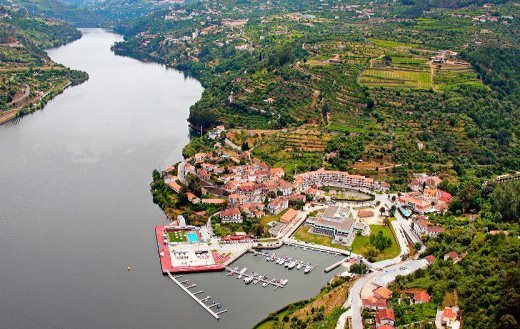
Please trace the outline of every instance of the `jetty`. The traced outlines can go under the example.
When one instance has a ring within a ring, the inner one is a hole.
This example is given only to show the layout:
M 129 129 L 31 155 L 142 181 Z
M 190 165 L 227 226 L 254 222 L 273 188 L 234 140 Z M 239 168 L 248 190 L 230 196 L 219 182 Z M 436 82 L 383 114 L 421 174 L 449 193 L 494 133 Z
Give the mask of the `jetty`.
M 203 293 L 203 289 L 194 293 L 189 290 L 197 285 L 193 284 L 187 288 L 184 284 L 188 281 L 185 280 L 182 282 L 178 280 L 183 276 L 181 275 L 174 277 L 168 270 L 166 273 L 171 280 L 175 283 L 191 297 L 209 313 L 217 320 L 221 317 L 218 315 L 228 311 L 226 309 L 216 312 L 211 307 L 220 306 L 220 303 L 213 302 L 210 306 L 204 303 L 212 298 L 210 295 L 202 299 L 197 298 L 197 294 Z
M 331 265 L 324 269 L 324 272 L 327 273 L 339 267 L 342 263 L 347 261 L 350 258 L 348 257 L 346 258 L 341 260 Z
M 273 289 L 275 290 L 278 288 L 284 288 L 285 284 L 282 284 L 274 281 L 274 279 L 264 279 L 260 276 L 258 276 L 253 278 L 255 279 L 263 283 L 267 283 L 267 285 L 272 285 L 276 288 Z M 241 273 L 241 271 L 240 270 L 236 270 L 232 268 L 228 267 L 224 268 L 231 273 L 236 274 L 243 274 L 241 275 L 245 278 L 252 278 L 254 277 L 252 276 L 254 275 L 247 273 Z

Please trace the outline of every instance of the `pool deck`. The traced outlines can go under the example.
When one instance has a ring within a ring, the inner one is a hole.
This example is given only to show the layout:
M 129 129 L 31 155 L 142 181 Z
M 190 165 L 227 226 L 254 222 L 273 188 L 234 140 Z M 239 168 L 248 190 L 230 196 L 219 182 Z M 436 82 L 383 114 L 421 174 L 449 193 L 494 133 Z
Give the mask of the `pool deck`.
M 162 226 L 156 226 L 155 229 L 158 251 L 161 267 L 163 274 L 174 273 L 206 272 L 209 271 L 220 271 L 224 270 L 224 264 L 219 264 L 196 266 L 173 266 L 170 253 L 168 246 L 163 242 L 164 238 L 163 239 L 164 227 Z M 161 253 L 164 253 L 164 256 L 161 256 Z

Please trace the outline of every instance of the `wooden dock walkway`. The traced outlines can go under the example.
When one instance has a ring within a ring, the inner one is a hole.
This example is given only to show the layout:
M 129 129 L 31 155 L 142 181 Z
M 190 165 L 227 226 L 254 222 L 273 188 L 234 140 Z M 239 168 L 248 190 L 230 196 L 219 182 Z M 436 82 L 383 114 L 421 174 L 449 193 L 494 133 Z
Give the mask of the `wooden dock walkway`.
M 198 299 L 195 294 L 199 294 L 203 292 L 202 290 L 195 293 L 192 293 L 189 289 L 196 286 L 196 283 L 189 287 L 184 286 L 184 284 L 187 280 L 181 282 L 177 280 L 179 278 L 183 276 L 181 275 L 174 277 L 168 270 L 166 273 L 171 280 L 175 283 L 190 296 L 207 311 L 215 318 L 218 320 L 221 313 L 227 312 L 227 310 L 223 310 L 216 312 L 211 309 L 211 307 L 216 306 L 221 304 L 213 302 L 213 304 L 209 305 L 205 304 L 204 302 L 211 299 L 213 297 L 208 296 L 203 299 Z
M 269 279 L 266 280 L 257 276 L 255 279 L 259 280 L 259 282 L 266 283 L 269 285 L 273 285 L 275 287 L 274 290 L 275 290 L 278 288 L 284 288 L 285 285 L 284 285 L 280 283 L 276 283 L 273 279 L 269 280 Z M 242 274 L 242 276 L 246 278 L 249 277 L 253 277 L 253 275 L 252 274 L 244 273 L 240 273 L 240 270 L 234 270 L 233 268 L 227 267 L 225 269 L 230 272 L 235 274 L 236 275 Z

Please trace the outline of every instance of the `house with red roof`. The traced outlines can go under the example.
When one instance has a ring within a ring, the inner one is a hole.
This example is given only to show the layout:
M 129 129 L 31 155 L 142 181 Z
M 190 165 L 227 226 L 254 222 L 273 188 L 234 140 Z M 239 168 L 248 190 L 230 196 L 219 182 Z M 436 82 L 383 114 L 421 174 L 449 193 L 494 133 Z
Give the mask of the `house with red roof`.
M 445 254 L 444 258 L 445 262 L 447 260 L 451 260 L 455 263 L 459 262 L 462 258 L 459 254 L 454 251 L 453 251 L 446 254 Z
M 362 299 L 362 303 L 363 307 L 372 310 L 378 310 L 387 308 L 387 300 L 385 299 L 377 298 L 373 296 L 366 299 Z
M 385 325 L 387 325 L 394 326 L 395 322 L 395 317 L 394 313 L 392 309 L 382 309 L 376 311 L 375 319 L 376 321 L 376 328 L 379 328 Z
M 374 290 L 373 291 L 374 295 L 376 298 L 385 299 L 389 299 L 391 298 L 393 293 L 392 291 L 385 287 L 380 287 Z
M 234 208 L 229 208 L 222 211 L 221 211 L 219 215 L 222 222 L 223 222 L 232 223 L 230 222 L 238 223 L 242 222 L 241 213 L 240 209 L 236 207 L 232 207 Z
M 433 264 L 435 261 L 435 257 L 433 255 L 429 255 L 424 258 L 429 264 Z
M 272 214 L 276 214 L 275 215 L 288 208 L 288 199 L 282 198 L 277 198 L 268 203 L 267 210 Z
M 444 229 L 440 227 L 432 225 L 426 220 L 424 219 L 419 219 L 412 222 L 412 228 L 415 233 L 420 237 L 421 237 L 425 235 L 431 238 L 437 238 L 440 234 L 444 232 Z
M 417 304 L 429 303 L 430 299 L 430 295 L 424 290 L 420 290 L 414 294 L 414 303 Z
M 459 307 L 445 307 L 444 311 L 443 309 L 442 324 L 448 328 L 456 328 L 460 327 L 460 323 L 458 320 Z

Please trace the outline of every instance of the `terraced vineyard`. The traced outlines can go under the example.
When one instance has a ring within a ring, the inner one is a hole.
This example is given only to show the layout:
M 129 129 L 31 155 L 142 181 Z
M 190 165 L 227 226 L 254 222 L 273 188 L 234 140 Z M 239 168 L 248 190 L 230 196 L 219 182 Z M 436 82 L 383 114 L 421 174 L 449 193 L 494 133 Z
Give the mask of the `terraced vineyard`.
M 423 70 L 408 70 L 392 68 L 370 68 L 363 71 L 359 79 L 360 84 L 370 87 L 387 87 L 400 88 L 423 89 L 427 89 L 432 88 L 432 77 L 430 72 Z

